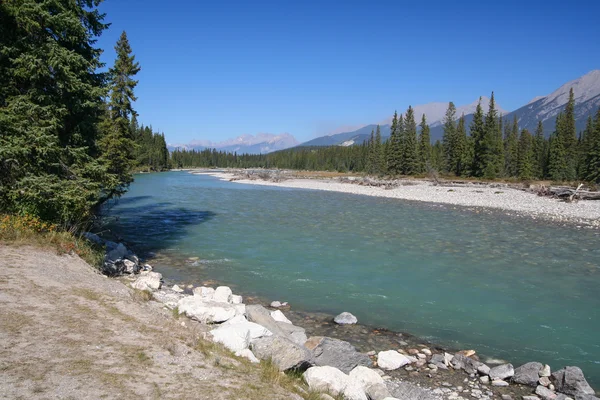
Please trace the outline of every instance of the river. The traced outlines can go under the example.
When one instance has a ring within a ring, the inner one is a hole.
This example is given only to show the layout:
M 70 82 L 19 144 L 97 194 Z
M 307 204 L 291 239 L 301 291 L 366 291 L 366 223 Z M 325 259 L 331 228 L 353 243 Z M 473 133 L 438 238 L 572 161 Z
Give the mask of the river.
M 564 227 L 524 218 L 506 216 L 499 212 L 485 213 L 451 206 L 328 192 L 247 185 L 223 181 L 207 175 L 192 175 L 185 171 L 137 175 L 127 194 L 106 210 L 108 216 L 106 228 L 123 238 L 140 254 L 156 257 L 158 270 L 171 281 L 197 283 L 208 278 L 234 285 L 243 293 L 290 302 L 295 309 L 335 314 L 349 310 L 364 324 L 411 333 L 433 342 L 454 348 L 472 348 L 486 356 L 509 360 L 516 366 L 528 361 L 538 361 L 550 364 L 553 370 L 570 364 L 581 367 L 592 385 L 600 387 L 600 237 L 597 230 Z

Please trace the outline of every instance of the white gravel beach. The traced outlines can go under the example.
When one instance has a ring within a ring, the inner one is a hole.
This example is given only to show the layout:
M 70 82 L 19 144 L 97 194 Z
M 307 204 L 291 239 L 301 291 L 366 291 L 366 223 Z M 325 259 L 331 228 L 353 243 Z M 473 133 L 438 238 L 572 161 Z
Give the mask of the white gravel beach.
M 337 179 L 290 179 L 279 182 L 243 179 L 237 180 L 235 173 L 221 172 L 207 172 L 191 171 L 195 174 L 208 174 L 224 180 L 236 179 L 235 183 L 291 188 L 330 191 L 362 195 L 445 204 L 468 207 L 501 210 L 511 215 L 527 216 L 536 219 L 541 219 L 596 228 L 600 228 L 600 201 L 582 201 L 570 203 L 548 197 L 544 197 L 525 191 L 504 187 L 491 187 L 483 185 L 459 187 L 435 186 L 432 182 L 413 180 L 408 184 L 389 189 L 380 187 L 364 186 L 347 182 L 341 182 Z

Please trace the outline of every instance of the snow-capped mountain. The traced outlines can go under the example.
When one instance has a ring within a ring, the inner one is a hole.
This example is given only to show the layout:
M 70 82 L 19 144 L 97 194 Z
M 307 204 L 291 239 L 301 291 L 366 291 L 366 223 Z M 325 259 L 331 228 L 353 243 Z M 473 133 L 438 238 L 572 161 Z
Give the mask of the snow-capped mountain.
M 291 134 L 287 133 L 277 135 L 265 133 L 260 133 L 256 135 L 246 134 L 219 142 L 213 142 L 205 140 L 198 140 L 192 141 L 186 144 L 169 144 L 168 147 L 170 150 L 179 149 L 194 150 L 215 149 L 222 151 L 235 152 L 239 154 L 263 154 L 296 146 L 299 142 Z

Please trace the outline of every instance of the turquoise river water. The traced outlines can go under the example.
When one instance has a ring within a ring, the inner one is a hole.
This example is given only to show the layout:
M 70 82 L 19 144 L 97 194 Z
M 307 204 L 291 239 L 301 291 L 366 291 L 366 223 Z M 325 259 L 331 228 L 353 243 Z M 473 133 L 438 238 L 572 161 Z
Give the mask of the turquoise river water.
M 495 213 L 478 213 L 463 208 L 337 193 L 247 185 L 222 181 L 210 176 L 177 172 L 137 175 L 128 193 L 107 211 L 110 229 L 143 255 L 156 255 L 158 260 L 170 260 L 156 266 L 169 280 L 197 283 L 208 278 L 234 285 L 239 292 L 290 302 L 295 309 L 332 313 L 351 311 L 364 324 L 409 333 L 451 348 L 472 348 L 489 357 L 505 359 L 517 364 L 534 360 L 551 364 L 553 370 L 569 364 L 581 367 L 592 385 L 600 387 L 600 236 L 597 230 L 572 228 Z

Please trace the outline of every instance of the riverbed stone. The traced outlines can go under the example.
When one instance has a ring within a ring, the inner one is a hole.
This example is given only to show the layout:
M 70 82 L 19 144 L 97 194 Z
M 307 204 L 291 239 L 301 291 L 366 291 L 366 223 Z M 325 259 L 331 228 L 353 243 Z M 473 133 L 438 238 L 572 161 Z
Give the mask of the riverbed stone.
M 339 325 L 345 325 L 356 324 L 358 321 L 356 317 L 352 314 L 348 312 L 342 312 L 342 313 L 338 315 L 334 318 L 334 322 Z
M 357 382 L 365 389 L 372 385 L 381 384 L 385 384 L 384 380 L 375 370 L 359 365 L 350 371 L 349 376 L 350 379 Z
M 292 322 L 279 310 L 275 310 L 270 313 L 271 316 L 275 321 L 282 322 L 290 324 L 292 324 Z
M 307 340 L 307 336 L 304 328 L 288 323 L 277 321 L 277 326 L 281 328 L 286 334 L 288 338 L 298 345 L 304 346 Z
M 434 354 L 431 358 L 430 363 L 435 364 L 438 368 L 442 369 L 447 370 L 448 368 L 446 364 L 444 355 L 442 354 Z
M 328 392 L 335 396 L 342 395 L 349 382 L 349 376 L 338 369 L 330 366 L 315 366 L 307 369 L 303 375 L 304 380 L 312 391 L 324 392 Z
M 180 314 L 184 314 L 193 319 L 203 323 L 215 323 L 224 322 L 238 315 L 243 314 L 242 309 L 237 307 L 238 305 L 232 305 L 227 303 L 208 301 L 203 301 L 202 297 L 194 296 L 187 296 L 178 301 L 178 309 Z
M 209 301 L 213 299 L 215 293 L 215 289 L 211 287 L 204 286 L 193 288 L 193 292 L 194 296 L 198 296 L 202 298 L 205 301 Z
M 536 362 L 529 362 L 520 366 L 514 370 L 514 374 L 511 380 L 515 383 L 521 384 L 534 387 L 537 386 L 539 379 L 539 374 L 543 367 L 542 363 Z
M 174 292 L 181 293 L 185 290 L 183 289 L 176 284 L 172 286 L 172 289 Z
M 167 308 L 172 309 L 176 308 L 180 299 L 186 296 L 176 292 L 163 290 L 159 290 L 152 293 L 153 298 L 157 301 L 164 304 Z
M 229 287 L 225 286 L 220 286 L 215 289 L 215 290 L 213 298 L 213 301 L 225 303 L 230 303 L 231 301 L 232 291 Z
M 279 301 L 272 301 L 270 305 L 270 306 L 274 308 L 278 308 L 282 306 L 282 303 Z
M 313 352 L 315 363 L 318 366 L 331 366 L 337 368 L 343 372 L 348 373 L 354 369 L 357 365 L 367 366 L 371 366 L 373 361 L 365 354 L 359 353 L 353 345 L 348 342 L 337 339 L 326 337 L 311 337 L 306 341 L 305 346 Z
M 455 369 L 461 369 L 469 374 L 473 374 L 477 373 L 477 369 L 482 363 L 476 360 L 471 359 L 471 358 L 464 355 L 464 354 L 460 352 L 455 354 L 452 360 L 452 364 Z
M 387 370 L 394 370 L 402 367 L 410 363 L 410 360 L 406 356 L 401 354 L 396 351 L 392 350 L 382 351 L 378 353 L 377 363 L 380 368 Z
M 550 387 L 551 383 L 550 379 L 547 377 L 540 377 L 539 380 L 539 384 L 546 387 Z
M 384 383 L 375 384 L 365 387 L 364 391 L 370 400 L 382 400 L 390 396 L 389 391 Z
M 130 285 L 135 289 L 146 291 L 152 291 L 160 289 L 162 284 L 162 274 L 155 272 L 142 272 L 138 278 Z
M 503 364 L 490 369 L 490 371 L 489 375 L 492 380 L 503 380 L 509 378 L 511 378 L 514 374 L 514 368 L 512 364 L 508 363 L 507 364 Z
M 278 335 L 283 337 L 287 337 L 287 334 L 278 324 L 272 317 L 269 310 L 264 307 L 260 305 L 247 305 L 246 308 L 246 314 L 249 321 L 257 323 L 263 326 L 271 331 L 274 335 Z
M 231 297 L 231 301 L 229 301 L 233 304 L 242 304 L 243 302 L 243 297 L 240 295 L 232 295 Z
M 575 396 L 576 398 L 589 395 L 594 396 L 595 392 L 588 383 L 585 378 L 582 371 L 579 367 L 572 366 L 568 366 L 557 371 L 552 374 L 551 379 L 554 384 L 557 391 L 569 395 Z
M 243 322 L 223 325 L 216 329 L 210 331 L 213 341 L 224 345 L 224 346 L 235 353 L 248 348 L 251 341 L 267 336 L 271 336 L 272 334 L 269 330 L 255 323 L 249 322 Z
M 489 366 L 483 363 L 477 367 L 477 372 L 481 375 L 489 375 L 489 373 L 491 369 Z
M 543 368 L 540 370 L 539 375 L 541 377 L 550 377 L 551 375 L 551 367 L 547 364 L 545 364 Z
M 274 364 L 282 371 L 293 369 L 304 370 L 314 364 L 313 354 L 308 349 L 295 343 L 284 337 L 276 335 L 272 335 L 261 338 L 251 343 L 251 349 L 257 358 L 264 360 L 271 359 Z
M 535 393 L 542 399 L 545 400 L 555 400 L 557 396 L 557 394 L 553 391 L 541 385 L 537 385 Z
M 505 387 L 509 386 L 509 383 L 504 380 L 500 379 L 496 379 L 491 382 L 492 386 L 499 387 Z

